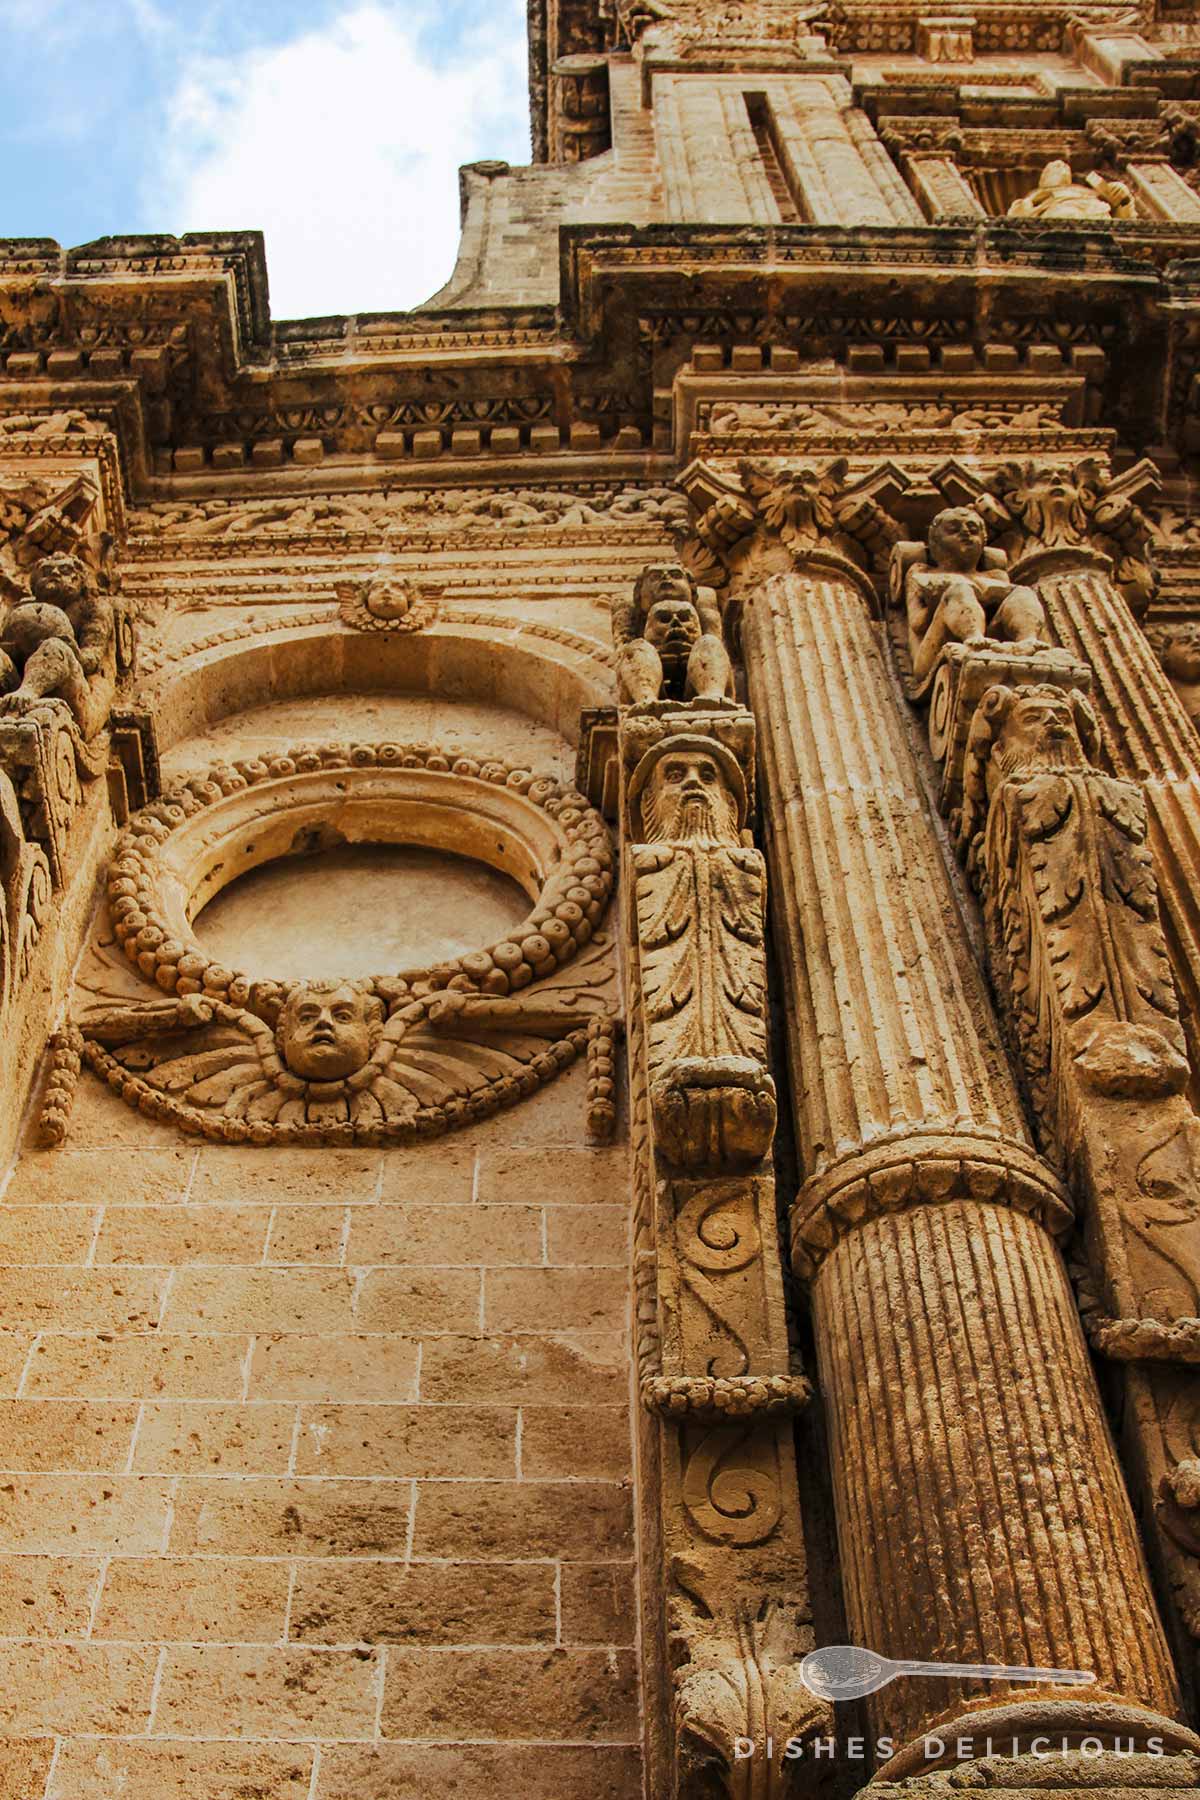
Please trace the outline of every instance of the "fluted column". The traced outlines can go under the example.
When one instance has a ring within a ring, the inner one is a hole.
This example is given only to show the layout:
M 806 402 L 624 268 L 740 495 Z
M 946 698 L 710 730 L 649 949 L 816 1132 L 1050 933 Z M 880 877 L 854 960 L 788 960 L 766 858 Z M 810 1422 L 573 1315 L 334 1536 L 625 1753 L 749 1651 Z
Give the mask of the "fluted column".
M 875 1728 L 910 1740 L 985 1709 L 1016 1737 L 1096 1716 L 1097 1705 L 1139 1737 L 1164 1726 L 1139 1712 L 1173 1713 L 1176 1686 L 1129 1508 L 1052 1234 L 1068 1225 L 1067 1200 L 1053 1172 L 1034 1154 L 961 922 L 869 615 L 869 588 L 853 564 L 794 533 L 790 554 L 762 543 L 734 552 L 749 691 L 759 728 L 775 927 L 787 991 L 792 1089 L 805 1179 L 792 1216 L 794 1262 L 811 1283 L 821 1383 L 832 1417 L 839 1539 L 852 1638 L 890 1657 L 981 1662 L 1043 1662 L 1097 1672 L 1085 1706 L 1066 1689 L 907 1678 L 872 1703 Z
M 1148 546 L 1149 527 L 1136 502 L 1156 493 L 1157 476 L 1141 464 L 1111 484 L 1091 461 L 1070 466 L 1049 460 L 999 472 L 981 508 L 1010 552 L 1014 578 L 1036 586 L 1045 610 L 1049 638 L 1091 670 L 1090 698 L 1099 730 L 1098 760 L 1115 776 L 1139 786 L 1163 932 L 1189 1055 L 1188 1094 L 1194 1116 L 1170 1121 L 1134 1171 L 1119 1152 L 1150 1129 L 1150 1109 L 1133 1101 L 1125 1130 L 1110 1137 L 1113 1153 L 1091 1167 L 1113 1193 L 1128 1252 L 1114 1258 L 1116 1233 L 1103 1229 L 1102 1208 L 1092 1204 L 1096 1225 L 1088 1234 L 1095 1292 L 1088 1326 L 1097 1349 L 1120 1365 L 1121 1446 L 1168 1613 L 1189 1701 L 1200 1687 L 1200 1380 L 1194 1370 L 1200 1356 L 1200 1133 L 1195 1117 L 1200 1091 L 1200 738 L 1136 617 L 1152 597 L 1155 575 Z
M 1115 774 L 1141 784 L 1147 803 L 1150 846 L 1154 859 L 1167 936 L 1195 1067 L 1200 1036 L 1200 739 L 1151 646 L 1113 580 L 1111 560 L 1084 547 L 1057 551 L 1038 583 L 1053 640 L 1092 668 L 1092 697 L 1100 727 L 1105 760 Z M 1038 576 L 1038 558 L 1032 556 L 1016 566 L 1018 577 Z

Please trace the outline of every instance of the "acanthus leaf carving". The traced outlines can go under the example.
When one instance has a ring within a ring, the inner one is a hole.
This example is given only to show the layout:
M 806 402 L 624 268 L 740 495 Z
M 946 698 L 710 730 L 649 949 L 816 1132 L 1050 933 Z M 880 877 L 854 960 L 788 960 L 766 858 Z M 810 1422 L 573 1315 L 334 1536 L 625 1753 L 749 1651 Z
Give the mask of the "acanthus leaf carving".
M 1111 481 L 1099 459 L 1089 456 L 1070 466 L 1063 463 L 1013 462 L 1000 467 L 977 505 L 1021 575 L 1068 562 L 1072 553 L 1097 552 L 1112 560 L 1114 583 L 1137 618 L 1143 616 L 1157 590 L 1159 576 L 1152 549 L 1153 528 L 1139 501 L 1158 493 L 1158 476 L 1151 463 L 1143 461 Z
M 803 1543 L 797 1514 L 790 1416 L 809 1399 L 809 1384 L 793 1365 L 784 1312 L 770 1152 L 777 1114 L 766 1036 L 765 866 L 749 835 L 754 759 L 754 720 L 737 705 L 722 608 L 678 567 L 651 566 L 629 604 L 613 608 L 620 674 L 617 744 L 627 877 L 626 917 L 631 984 L 630 1076 L 635 1203 L 635 1269 L 639 1392 L 662 1437 L 661 1489 L 647 1497 L 661 1512 L 646 1541 L 661 1541 L 679 1578 L 668 1605 L 674 1689 L 676 1793 L 772 1798 L 784 1792 L 780 1758 L 737 1758 L 735 1740 L 767 1725 L 799 1738 L 826 1715 L 797 1680 L 790 1650 L 807 1648 L 790 1612 L 764 1606 L 763 1582 L 804 1592 Z M 731 518 L 755 517 L 748 501 L 728 496 Z
M 979 703 L 968 744 L 958 844 L 983 900 L 992 968 L 1002 994 L 1045 1147 L 1088 1191 L 1106 1301 L 1117 1321 L 1147 1320 L 1169 1328 L 1200 1315 L 1200 1126 L 1183 1095 L 1190 1071 L 1170 964 L 1161 924 L 1142 793 L 1136 784 L 1109 777 L 1094 766 L 1097 726 L 1084 695 L 1058 685 L 993 686 Z M 1106 1324 L 1092 1319 L 1093 1337 Z
M 831 1727 L 831 1710 L 801 1680 L 798 1666 L 812 1639 L 812 1626 L 795 1602 L 772 1593 L 741 1594 L 731 1607 L 709 1571 L 694 1557 L 673 1558 L 670 1608 L 673 1647 L 683 1659 L 677 1675 L 675 1718 L 684 1793 L 711 1793 L 714 1774 L 718 1791 L 733 1800 L 778 1800 L 789 1791 L 788 1747 L 801 1748 Z M 754 1756 L 738 1758 L 738 1740 L 755 1743 Z

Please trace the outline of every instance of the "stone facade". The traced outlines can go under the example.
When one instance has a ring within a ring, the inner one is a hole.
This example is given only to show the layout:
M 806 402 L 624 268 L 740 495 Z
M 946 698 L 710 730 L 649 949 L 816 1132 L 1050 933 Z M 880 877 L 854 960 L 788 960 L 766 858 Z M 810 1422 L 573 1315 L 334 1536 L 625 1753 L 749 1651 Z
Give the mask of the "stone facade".
M 988 0 L 968 10 L 857 0 L 530 0 L 533 165 L 464 169 L 462 252 L 447 287 L 412 314 L 272 322 L 257 237 L 0 243 L 0 1158 L 0 1800 L 779 1800 L 802 1795 L 1193 1791 L 1200 1783 L 1200 517 L 1200 12 L 1185 0 Z

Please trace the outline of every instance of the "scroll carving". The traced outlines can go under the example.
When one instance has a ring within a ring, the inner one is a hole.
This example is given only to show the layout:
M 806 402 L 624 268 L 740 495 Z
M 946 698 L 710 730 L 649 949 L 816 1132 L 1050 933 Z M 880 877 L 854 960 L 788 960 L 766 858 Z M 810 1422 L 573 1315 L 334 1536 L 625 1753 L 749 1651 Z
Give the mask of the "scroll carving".
M 648 1430 L 661 1436 L 662 1484 L 648 1541 L 662 1540 L 667 1558 L 675 1724 L 674 1791 L 682 1796 L 771 1796 L 787 1791 L 782 1752 L 788 1738 L 820 1729 L 824 1711 L 789 1670 L 789 1657 L 808 1643 L 799 1609 L 784 1611 L 767 1595 L 804 1593 L 804 1567 L 789 1416 L 808 1399 L 808 1383 L 792 1362 L 785 1320 L 770 1162 L 777 1106 L 768 1061 L 765 976 L 765 870 L 748 832 L 754 760 L 753 722 L 734 700 L 732 670 L 716 600 L 675 565 L 646 570 L 630 602 L 613 610 L 620 659 L 618 737 L 626 863 L 631 995 L 630 1057 L 637 1212 L 635 1250 L 639 1374 Z M 733 1751 L 738 1736 L 761 1738 L 763 1718 L 778 1719 L 777 1754 L 739 1762 Z

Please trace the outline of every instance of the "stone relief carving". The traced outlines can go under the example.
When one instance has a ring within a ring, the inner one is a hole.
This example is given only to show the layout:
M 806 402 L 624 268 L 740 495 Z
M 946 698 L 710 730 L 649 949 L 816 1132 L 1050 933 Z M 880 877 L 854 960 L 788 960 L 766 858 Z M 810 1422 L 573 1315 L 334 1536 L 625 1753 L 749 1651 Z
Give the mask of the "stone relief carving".
M 339 616 L 344 624 L 356 630 L 381 632 L 414 633 L 424 629 L 435 622 L 439 614 L 442 589 L 426 583 L 416 584 L 400 576 L 382 574 L 364 582 L 338 584 Z
M 26 593 L 30 571 L 42 557 L 58 553 L 73 553 L 82 541 L 85 525 L 95 506 L 99 492 L 87 474 L 81 474 L 66 481 L 46 476 L 0 478 L 0 589 L 9 601 Z
M 677 1691 L 675 1709 L 677 1734 L 689 1764 L 689 1792 L 705 1792 L 702 1780 L 715 1767 L 721 1786 L 718 1791 L 745 1800 L 772 1800 L 779 1791 L 768 1758 L 758 1757 L 759 1768 L 751 1772 L 731 1761 L 730 1748 L 751 1720 L 764 1739 L 782 1745 L 792 1740 L 803 1743 L 827 1723 L 822 1708 L 799 1677 L 799 1663 L 812 1632 L 798 1607 L 775 1598 L 765 1598 L 756 1606 L 744 1598 L 735 1603 L 735 1655 L 729 1654 L 718 1638 L 705 1652 L 706 1628 L 721 1611 L 721 1602 L 704 1570 L 679 1557 L 674 1564 L 671 1607 L 679 1633 L 698 1645 L 697 1653 Z
M 42 701 L 58 699 L 65 703 L 85 739 L 93 738 L 107 719 L 115 695 L 117 671 L 117 617 L 111 598 L 96 584 L 84 563 L 74 555 L 61 552 L 42 557 L 30 576 L 30 598 L 15 600 L 4 617 L 0 640 L 0 714 L 31 711 Z
M 1088 173 L 1081 182 L 1076 182 L 1068 162 L 1057 159 L 1045 164 L 1034 190 L 1010 204 L 1008 211 L 1009 218 L 1060 221 L 1126 220 L 1136 217 L 1132 193 L 1124 183 Z
M 822 1728 L 826 1712 L 796 1680 L 795 1661 L 812 1639 L 802 1605 L 781 1606 L 777 1595 L 804 1596 L 806 1581 L 789 1418 L 809 1398 L 809 1384 L 793 1363 L 784 1314 L 770 1161 L 777 1107 L 768 1062 L 765 977 L 765 870 L 747 832 L 754 761 L 753 721 L 733 701 L 730 663 L 715 599 L 698 598 L 682 569 L 654 566 L 640 580 L 636 597 L 613 614 L 622 672 L 617 732 L 628 885 L 631 1135 L 634 1160 L 637 1363 L 643 1405 L 661 1421 L 662 1477 L 651 1541 L 663 1543 L 674 1690 L 675 1762 L 679 1793 L 770 1797 L 783 1791 L 780 1753 L 738 1763 L 733 1743 L 767 1718 L 782 1744 Z
M 170 539 L 232 539 L 261 535 L 278 538 L 309 538 L 343 534 L 391 537 L 456 531 L 462 528 L 502 530 L 531 526 L 571 529 L 596 525 L 675 523 L 686 522 L 686 503 L 671 487 L 630 485 L 618 488 L 597 484 L 575 492 L 550 488 L 430 489 L 319 498 L 154 504 L 134 521 Z
M 698 410 L 699 424 L 715 438 L 761 439 L 774 433 L 838 439 L 876 437 L 896 431 L 949 433 L 964 435 L 998 431 L 1036 432 L 1061 423 L 1062 402 L 1038 400 L 998 400 L 988 403 L 954 405 L 923 401 L 855 402 L 791 402 L 739 401 L 701 402 Z
M 640 840 L 632 855 L 656 1141 L 666 1158 L 677 1166 L 719 1168 L 757 1162 L 768 1150 L 776 1126 L 774 1088 L 766 1068 L 765 993 L 765 877 L 760 855 L 741 845 L 746 809 L 745 783 L 735 757 L 718 742 L 696 732 L 666 736 L 641 758 L 630 779 L 628 801 L 631 826 Z
M 590 1122 L 601 1136 L 613 1123 L 614 970 L 607 938 L 595 935 L 612 887 L 612 853 L 605 825 L 579 796 L 531 772 L 418 746 L 328 746 L 218 769 L 192 779 L 134 817 L 118 842 L 107 878 L 112 938 L 96 941 L 80 974 L 77 1019 L 86 1060 L 129 1103 L 186 1131 L 235 1143 L 409 1141 L 459 1127 L 524 1097 L 583 1055 L 588 1058 Z M 247 831 L 255 844 L 277 830 L 284 849 L 296 834 L 288 819 L 354 806 L 357 789 L 377 831 L 391 804 L 463 809 L 461 842 L 472 843 L 471 809 L 500 836 L 525 828 L 529 847 L 516 856 L 543 865 L 537 901 L 524 927 L 508 939 L 437 965 L 351 982 L 314 977 L 297 985 L 219 967 L 192 936 L 181 878 L 198 864 L 223 873 Z
M 1075 1271 L 1080 1310 L 1094 1347 L 1121 1364 L 1141 1364 L 1123 1377 L 1142 1506 L 1153 1523 L 1152 1552 L 1188 1630 L 1200 1617 L 1189 1465 L 1172 1446 L 1167 1425 L 1172 1393 L 1187 1367 L 1200 1362 L 1200 1123 L 1185 1096 L 1191 1069 L 1160 909 L 1171 919 L 1150 845 L 1152 799 L 1137 782 L 1102 771 L 1100 731 L 1086 695 L 1096 669 L 1103 703 L 1111 706 L 1114 661 L 1140 635 L 1107 572 L 1118 565 L 1120 534 L 1096 554 L 1096 522 L 1109 522 L 1137 552 L 1145 542 L 1138 470 L 1109 485 L 1097 464 L 1051 471 L 1043 465 L 1008 465 L 975 504 L 997 524 L 1028 577 L 1044 573 L 1042 597 L 1051 631 L 1071 650 L 987 643 L 946 645 L 928 692 L 930 748 L 943 769 L 939 802 L 983 908 L 989 967 L 1044 1151 L 1073 1184 L 1082 1203 L 1076 1246 L 1088 1267 Z M 1139 741 L 1138 760 L 1104 755 L 1122 777 L 1145 764 Z M 1063 589 L 1078 603 L 1064 632 Z M 991 513 L 997 493 L 1006 501 L 1002 515 Z
M 1003 550 L 988 548 L 986 527 L 978 512 L 961 506 L 940 511 L 929 527 L 928 544 L 900 543 L 893 551 L 891 582 L 892 602 L 904 604 L 907 621 L 907 641 L 913 676 L 921 692 L 927 687 L 948 643 L 976 644 L 989 639 L 1031 650 L 1043 642 L 1046 622 L 1041 602 L 1033 589 L 1012 582 Z
M 1085 696 L 1055 685 L 991 687 L 979 704 L 969 742 L 958 842 L 983 899 L 993 971 L 1003 992 L 1043 1143 L 1089 1190 L 1108 1306 L 1118 1319 L 1195 1322 L 1200 1312 L 1200 1202 L 1196 1201 L 1200 1124 L 1182 1095 L 1190 1070 L 1158 904 L 1143 795 L 1136 784 L 1105 775 L 1095 765 L 1098 730 Z
M 1114 583 L 1136 616 L 1142 616 L 1156 592 L 1158 576 L 1152 553 L 1152 524 L 1137 501 L 1145 487 L 1142 463 L 1110 482 L 1097 458 L 1085 458 L 1072 466 L 1031 461 L 1004 463 L 990 481 L 990 499 L 999 504 L 997 512 L 985 497 L 976 503 L 1014 562 L 1034 556 L 1090 546 L 1112 557 Z
M 1200 622 L 1190 621 L 1179 625 L 1150 627 L 1147 635 L 1172 686 L 1193 724 L 1200 728 Z
M 74 821 L 88 789 L 107 769 L 113 806 L 120 814 L 138 758 L 134 741 L 142 729 L 131 712 L 113 715 L 119 680 L 133 670 L 133 619 L 116 592 L 113 536 L 100 528 L 99 501 L 111 504 L 111 441 L 80 414 L 34 420 L 23 416 L 3 422 L 5 453 L 26 458 L 76 459 L 86 450 L 100 472 L 6 473 L 0 476 L 0 873 L 4 894 L 0 1017 L 27 978 L 53 891 L 66 885 Z
M 644 706 L 666 700 L 702 706 L 735 705 L 731 662 L 723 640 L 720 610 L 713 590 L 699 587 L 681 564 L 649 565 L 638 579 L 632 601 L 616 603 L 613 608 L 613 637 L 618 649 L 618 696 L 623 703 Z

